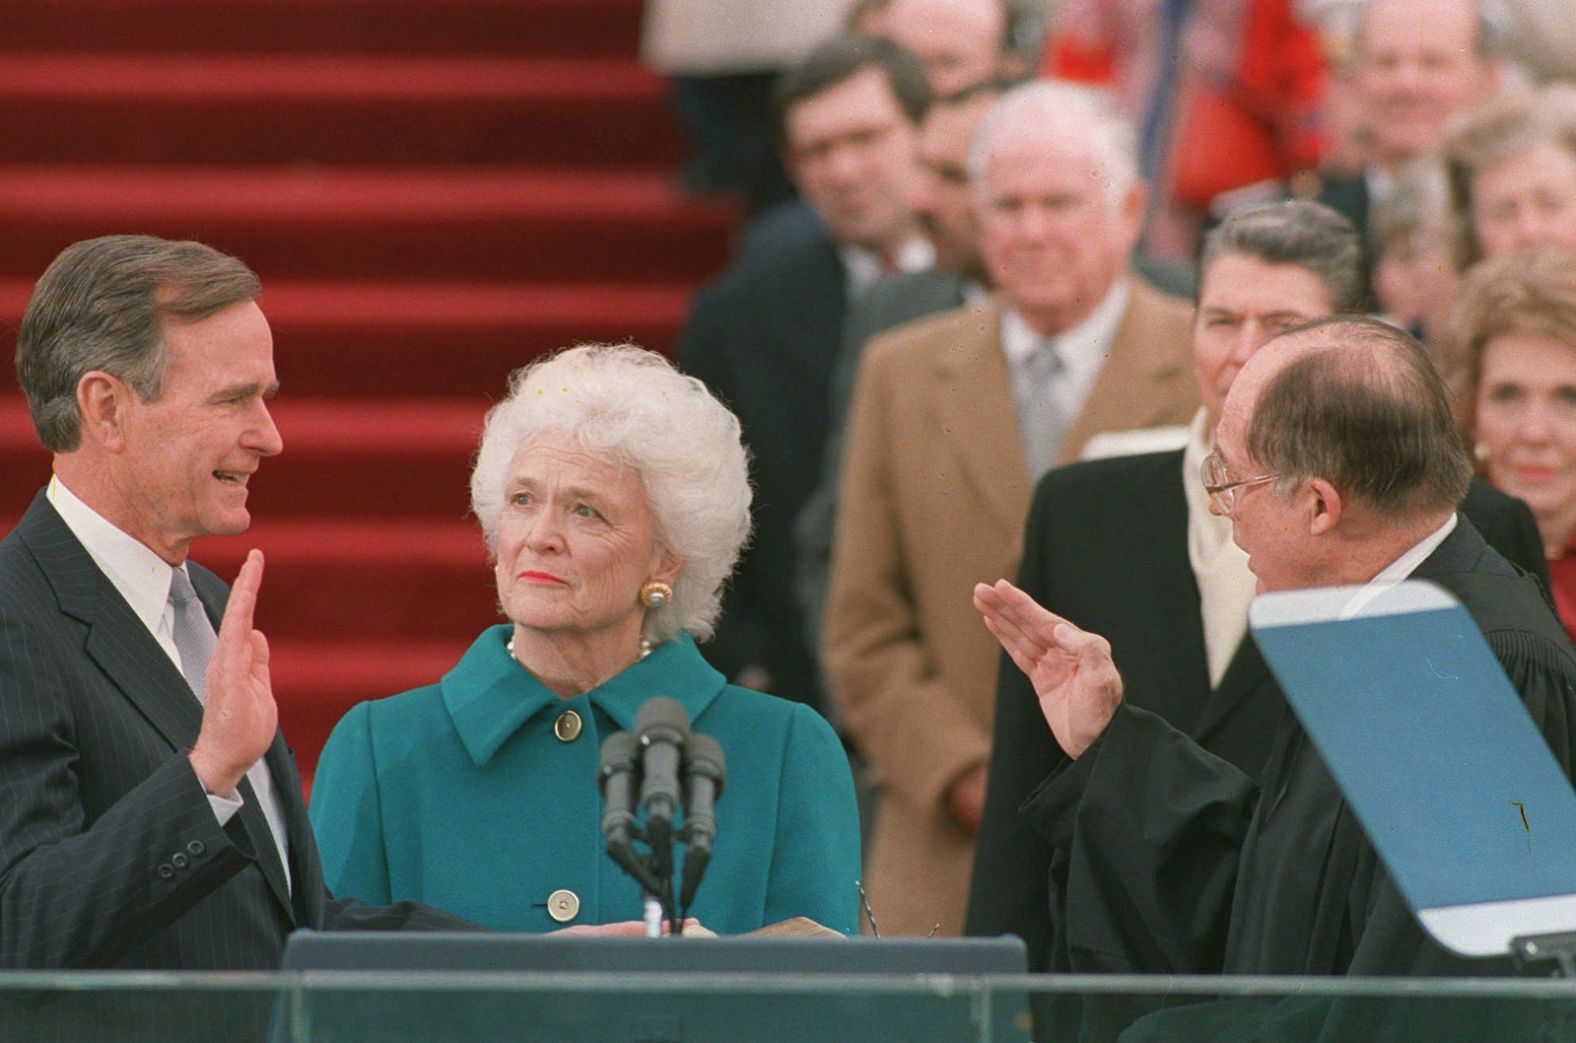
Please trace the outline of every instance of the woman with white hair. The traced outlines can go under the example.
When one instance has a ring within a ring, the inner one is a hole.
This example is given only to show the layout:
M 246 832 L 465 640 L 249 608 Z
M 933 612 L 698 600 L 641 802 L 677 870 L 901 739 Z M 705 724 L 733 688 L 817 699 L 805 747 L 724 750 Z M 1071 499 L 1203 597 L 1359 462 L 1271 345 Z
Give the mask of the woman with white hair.
M 473 506 L 495 565 L 499 604 L 510 622 L 486 629 L 440 683 L 352 708 L 331 734 L 318 767 L 311 809 L 329 887 L 337 896 L 428 901 L 496 930 L 537 931 L 638 919 L 642 910 L 638 885 L 604 853 L 598 775 L 599 746 L 611 732 L 632 729 L 641 704 L 659 694 L 682 703 L 695 730 L 720 742 L 729 768 L 709 868 L 689 913 L 720 934 L 746 931 L 800 915 L 849 934 L 857 928 L 859 840 L 856 809 L 846 757 L 831 727 L 808 707 L 726 684 L 694 646 L 711 635 L 724 585 L 748 533 L 751 495 L 739 421 L 696 380 L 679 374 L 662 356 L 636 347 L 595 345 L 569 349 L 514 373 L 508 397 L 489 412 L 471 482 Z

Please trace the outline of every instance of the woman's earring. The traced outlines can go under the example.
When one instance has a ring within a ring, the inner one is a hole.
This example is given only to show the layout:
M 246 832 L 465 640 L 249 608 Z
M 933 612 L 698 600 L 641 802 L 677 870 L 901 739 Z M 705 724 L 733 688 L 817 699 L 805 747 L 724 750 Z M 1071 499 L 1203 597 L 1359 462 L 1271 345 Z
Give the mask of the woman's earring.
M 640 588 L 639 599 L 642 605 L 649 609 L 654 610 L 662 608 L 671 600 L 673 589 L 669 584 L 659 581 L 649 581 Z
M 1473 450 L 1475 460 L 1479 464 L 1486 464 L 1490 456 L 1491 450 L 1487 443 L 1479 441 L 1474 443 Z

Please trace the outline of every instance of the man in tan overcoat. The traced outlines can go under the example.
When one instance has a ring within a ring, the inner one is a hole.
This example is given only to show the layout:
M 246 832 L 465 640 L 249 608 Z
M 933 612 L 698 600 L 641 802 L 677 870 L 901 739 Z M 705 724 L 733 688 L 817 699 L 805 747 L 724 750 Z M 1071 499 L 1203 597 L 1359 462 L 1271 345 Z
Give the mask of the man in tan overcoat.
M 981 578 L 1013 574 L 1033 482 L 1048 467 L 1076 460 L 1083 443 L 1096 433 L 1187 422 L 1198 404 L 1189 353 L 1190 307 L 1127 274 L 1145 205 L 1131 129 L 1100 95 L 1068 84 L 1037 83 L 1008 93 L 984 120 L 969 155 L 986 263 L 998 292 L 984 308 L 960 308 L 898 329 L 871 343 L 862 362 L 850 418 L 823 641 L 823 661 L 847 729 L 869 761 L 881 792 L 864 880 L 879 931 L 888 934 L 960 933 L 989 752 L 998 649 L 971 606 L 971 589 Z

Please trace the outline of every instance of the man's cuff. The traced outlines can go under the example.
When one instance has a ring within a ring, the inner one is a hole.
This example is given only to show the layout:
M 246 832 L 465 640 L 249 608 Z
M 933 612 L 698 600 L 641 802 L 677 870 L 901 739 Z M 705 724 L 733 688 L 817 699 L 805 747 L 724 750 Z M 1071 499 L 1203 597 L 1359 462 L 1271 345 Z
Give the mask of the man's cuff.
M 206 795 L 219 826 L 224 827 L 242 807 L 243 801 L 238 789 L 234 798 L 227 798 L 210 793 Z

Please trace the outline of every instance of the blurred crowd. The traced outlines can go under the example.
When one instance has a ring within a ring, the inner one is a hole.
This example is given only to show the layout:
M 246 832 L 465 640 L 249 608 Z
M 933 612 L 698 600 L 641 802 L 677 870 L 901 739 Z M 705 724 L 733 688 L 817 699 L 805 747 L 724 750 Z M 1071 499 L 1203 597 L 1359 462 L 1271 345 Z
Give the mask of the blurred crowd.
M 697 294 L 681 340 L 680 362 L 739 414 L 752 455 L 755 529 L 707 656 L 734 681 L 811 704 L 836 725 L 867 782 L 865 887 L 882 933 L 962 932 L 981 821 L 1016 809 L 986 806 L 993 737 L 999 742 L 998 648 L 968 600 L 972 583 L 1016 574 L 1024 557 L 1082 553 L 1025 542 L 1025 518 L 1046 473 L 1086 458 L 1138 453 L 1209 453 L 1217 404 L 1245 358 L 1279 329 L 1334 312 L 1374 312 L 1421 339 L 1454 392 L 1460 425 L 1485 481 L 1529 505 L 1541 543 L 1523 564 L 1548 578 L 1564 623 L 1576 630 L 1576 86 L 1576 23 L 1556 0 L 816 0 L 745 6 L 727 0 L 651 0 L 646 58 L 674 79 L 676 103 L 696 149 L 684 177 L 689 191 L 738 193 L 752 214 L 729 268 Z M 1203 698 L 1228 680 L 1252 587 L 1232 578 L 1230 538 L 1189 513 L 1186 534 Z

